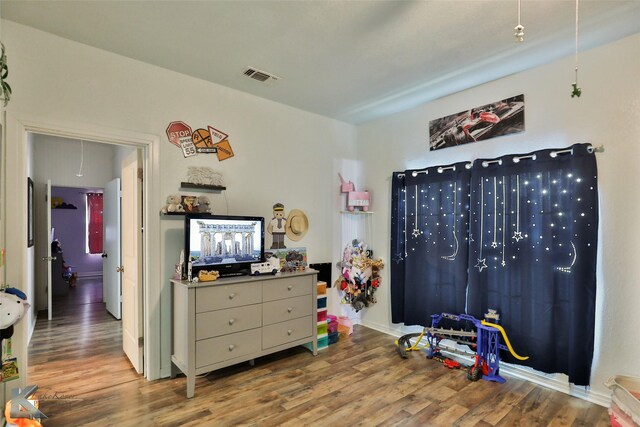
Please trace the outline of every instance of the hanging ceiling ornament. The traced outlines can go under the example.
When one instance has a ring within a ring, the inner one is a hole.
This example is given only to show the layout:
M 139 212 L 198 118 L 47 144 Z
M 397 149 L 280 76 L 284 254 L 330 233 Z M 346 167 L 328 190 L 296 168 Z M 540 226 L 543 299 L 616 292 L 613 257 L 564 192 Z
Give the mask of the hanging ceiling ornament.
M 83 177 L 83 171 L 84 153 L 84 144 L 83 140 L 80 140 L 81 144 L 81 157 L 79 169 L 78 173 L 75 175 L 78 177 Z
M 518 23 L 515 28 L 514 27 L 515 32 L 514 34 L 516 43 L 520 43 L 524 41 L 524 27 L 521 23 L 521 0 L 518 0 Z
M 579 0 L 576 0 L 575 9 L 575 79 L 573 85 L 572 83 L 572 88 L 571 97 L 581 97 L 581 89 L 578 85 L 578 72 L 579 68 L 578 61 L 578 50 L 579 28 Z

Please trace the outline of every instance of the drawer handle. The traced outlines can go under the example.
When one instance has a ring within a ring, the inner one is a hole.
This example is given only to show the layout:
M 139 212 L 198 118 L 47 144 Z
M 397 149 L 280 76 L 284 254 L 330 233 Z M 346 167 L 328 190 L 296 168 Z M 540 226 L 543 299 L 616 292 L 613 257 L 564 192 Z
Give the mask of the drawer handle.
M 287 309 L 288 313 L 290 313 L 294 310 L 293 309 L 292 307 L 288 307 Z
M 228 346 L 230 352 L 234 350 L 235 349 L 235 345 L 231 344 L 230 346 L 229 344 L 229 348 Z
M 290 291 L 294 288 L 292 287 L 294 286 L 290 285 L 286 288 Z
M 235 293 L 230 293 L 229 295 L 229 299 L 233 299 L 236 295 Z
M 229 320 L 229 325 L 233 325 L 235 321 L 235 320 L 236 319 L 232 318 L 230 319 Z
M 293 331 L 294 330 L 290 329 L 287 331 L 288 335 L 292 335 Z

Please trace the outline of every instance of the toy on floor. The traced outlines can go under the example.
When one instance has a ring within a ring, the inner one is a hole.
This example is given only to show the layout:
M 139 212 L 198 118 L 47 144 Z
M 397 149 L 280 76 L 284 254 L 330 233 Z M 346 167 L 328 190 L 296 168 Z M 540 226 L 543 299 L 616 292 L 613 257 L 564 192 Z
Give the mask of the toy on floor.
M 499 375 L 499 367 L 500 359 L 499 350 L 508 350 L 517 360 L 527 360 L 528 356 L 520 356 L 513 349 L 506 333 L 502 326 L 498 325 L 499 317 L 495 310 L 490 310 L 485 316 L 485 320 L 479 320 L 472 316 L 464 314 L 457 315 L 446 313 L 431 315 L 432 321 L 431 327 L 425 327 L 421 333 L 413 333 L 402 336 L 396 342 L 397 349 L 402 358 L 407 358 L 407 351 L 420 350 L 425 350 L 429 359 L 442 355 L 439 350 L 443 349 L 452 353 L 462 353 L 458 350 L 441 346 L 441 339 L 448 339 L 464 345 L 470 345 L 476 352 L 474 364 L 467 369 L 467 378 L 475 382 L 481 378 L 490 381 L 504 383 L 505 379 Z M 458 330 L 442 328 L 442 324 L 445 319 L 452 322 L 472 324 L 477 330 Z M 426 335 L 427 345 L 420 347 L 419 343 Z M 505 344 L 501 344 L 498 332 L 502 335 Z M 416 343 L 410 346 L 410 342 L 412 338 L 417 338 Z

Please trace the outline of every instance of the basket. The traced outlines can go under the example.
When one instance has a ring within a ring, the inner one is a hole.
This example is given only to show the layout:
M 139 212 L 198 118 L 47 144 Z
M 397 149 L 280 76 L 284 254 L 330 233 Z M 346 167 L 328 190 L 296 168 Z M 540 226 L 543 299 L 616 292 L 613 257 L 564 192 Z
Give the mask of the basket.
M 346 316 L 339 316 L 338 321 L 338 331 L 339 331 L 341 335 L 343 335 L 347 336 L 352 334 L 353 330 L 353 324 L 351 320 Z
M 322 323 L 318 323 L 317 328 L 317 334 L 318 336 L 322 335 L 326 335 L 328 332 L 327 325 L 326 321 Z
M 612 405 L 609 409 L 610 421 L 612 426 L 626 426 L 640 427 L 640 378 L 621 375 L 617 375 L 609 378 L 604 384 L 612 390 Z
M 317 282 L 317 294 L 320 295 L 324 295 L 326 294 L 327 284 L 326 282 Z
M 338 331 L 338 325 L 337 320 L 330 318 L 333 317 L 329 315 L 328 317 L 327 315 L 327 323 L 328 333 L 333 333 Z
M 339 339 L 339 333 L 337 332 L 333 332 L 328 334 L 328 344 L 331 345 L 337 343 Z

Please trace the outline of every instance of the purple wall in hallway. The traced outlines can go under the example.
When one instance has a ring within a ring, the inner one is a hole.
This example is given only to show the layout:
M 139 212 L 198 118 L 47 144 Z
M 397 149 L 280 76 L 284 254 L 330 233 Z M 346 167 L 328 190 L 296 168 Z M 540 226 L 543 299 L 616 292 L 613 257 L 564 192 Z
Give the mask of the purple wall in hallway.
M 79 276 L 98 273 L 102 275 L 102 259 L 100 254 L 86 254 L 86 200 L 85 195 L 88 189 L 69 187 L 52 187 L 52 197 L 59 197 L 67 204 L 71 204 L 77 207 L 77 209 L 52 209 L 52 227 L 55 229 L 54 238 L 59 241 L 63 249 L 65 262 L 73 266 L 73 271 L 77 271 Z

